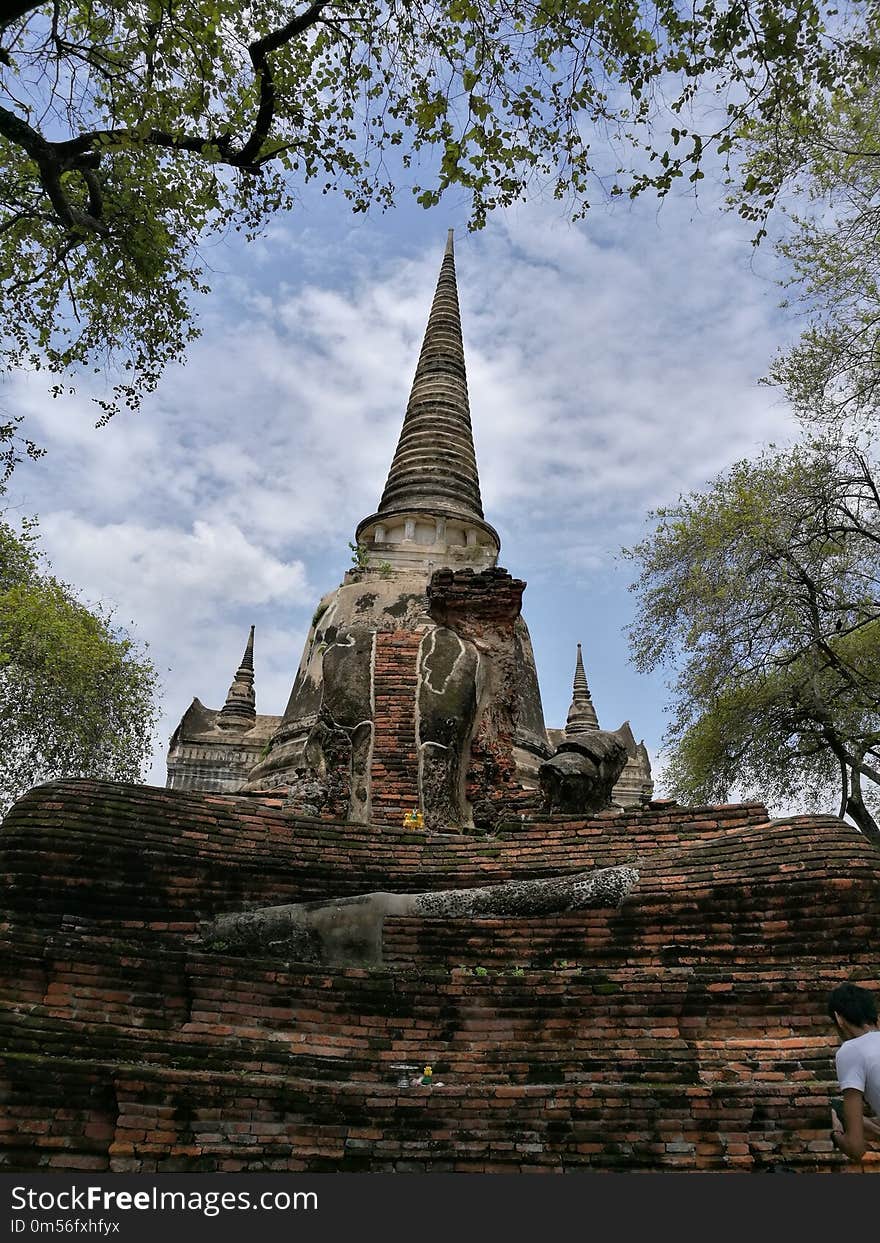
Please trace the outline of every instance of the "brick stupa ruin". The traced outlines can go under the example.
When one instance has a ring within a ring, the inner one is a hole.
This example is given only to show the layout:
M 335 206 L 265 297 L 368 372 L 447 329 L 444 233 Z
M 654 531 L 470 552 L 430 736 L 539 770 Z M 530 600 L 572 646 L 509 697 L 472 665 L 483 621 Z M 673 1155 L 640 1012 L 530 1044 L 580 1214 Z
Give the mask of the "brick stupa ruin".
M 846 978 L 880 990 L 875 945 L 880 929 L 880 856 L 850 824 L 826 815 L 771 820 L 761 804 L 687 808 L 650 799 L 650 764 L 628 729 L 600 730 L 579 650 L 566 728 L 545 730 L 532 651 L 520 606 L 524 583 L 498 567 L 499 537 L 483 516 L 471 434 L 451 243 L 446 254 L 402 433 L 379 509 L 356 528 L 362 564 L 319 604 L 284 716 L 256 714 L 253 631 L 222 710 L 192 704 L 171 741 L 168 789 L 75 779 L 36 788 L 18 802 L 0 827 L 3 898 L 0 1012 L 0 1167 L 9 1171 L 442 1171 L 471 1172 L 880 1170 L 875 1154 L 850 1167 L 828 1139 L 835 1042 L 824 1012 L 827 991 Z M 424 829 L 401 823 L 412 807 L 422 808 Z M 421 1083 L 422 1065 L 434 1067 L 433 1085 Z
M 559 797 L 569 811 L 602 805 L 585 790 L 604 741 L 587 687 L 579 644 L 572 707 L 565 731 L 546 730 L 531 639 L 520 609 L 525 584 L 498 567 L 500 535 L 485 521 L 473 439 L 452 240 L 450 232 L 398 443 L 378 509 L 356 526 L 357 564 L 317 606 L 284 716 L 257 716 L 253 692 L 253 635 L 222 710 L 212 710 L 195 698 L 172 736 L 168 759 L 168 788 L 209 791 L 286 792 L 291 809 L 364 823 L 396 820 L 416 809 L 433 829 L 490 829 L 505 815 L 539 805 L 542 767 L 560 750 L 566 757 L 544 768 L 543 781 L 565 786 Z M 653 789 L 648 752 L 625 723 L 598 758 L 599 765 L 624 760 L 611 797 L 619 807 L 648 802 Z

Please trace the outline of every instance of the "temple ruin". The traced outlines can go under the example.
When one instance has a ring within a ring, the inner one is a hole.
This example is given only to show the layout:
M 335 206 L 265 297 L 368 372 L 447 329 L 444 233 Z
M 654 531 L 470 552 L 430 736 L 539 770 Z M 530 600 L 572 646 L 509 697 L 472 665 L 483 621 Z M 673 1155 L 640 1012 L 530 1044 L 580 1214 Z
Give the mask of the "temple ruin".
M 253 630 L 222 709 L 194 702 L 173 734 L 166 788 L 86 780 L 57 781 L 26 793 L 0 825 L 0 1101 L 0 1169 L 52 1173 L 295 1172 L 562 1173 L 592 1171 L 880 1172 L 880 1152 L 849 1165 L 828 1136 L 836 1038 L 824 1010 L 829 989 L 847 978 L 880 991 L 875 945 L 880 934 L 880 853 L 852 826 L 830 815 L 771 817 L 761 803 L 688 807 L 652 797 L 649 758 L 628 727 L 601 729 L 579 649 L 566 727 L 547 730 L 521 601 L 525 583 L 496 565 L 501 541 L 483 516 L 472 441 L 451 244 L 447 248 L 404 425 L 379 508 L 356 527 L 357 563 L 318 605 L 284 715 L 256 714 Z
M 286 794 L 291 809 L 364 823 L 396 820 L 416 808 L 430 827 L 449 830 L 490 829 L 515 809 L 522 813 L 541 804 L 541 767 L 563 747 L 567 810 L 596 810 L 610 799 L 590 793 L 599 775 L 590 754 L 602 740 L 578 645 L 572 709 L 564 731 L 547 731 L 529 632 L 520 609 L 525 583 L 498 567 L 500 536 L 484 519 L 473 439 L 452 240 L 450 231 L 398 444 L 377 510 L 359 522 L 355 532 L 356 564 L 317 605 L 284 716 L 257 716 L 253 696 L 253 634 L 224 706 L 212 711 L 195 698 L 172 737 L 168 758 L 169 789 Z M 636 744 L 628 722 L 620 729 L 623 769 L 614 776 L 610 801 L 623 808 L 647 802 L 654 788 L 645 744 Z

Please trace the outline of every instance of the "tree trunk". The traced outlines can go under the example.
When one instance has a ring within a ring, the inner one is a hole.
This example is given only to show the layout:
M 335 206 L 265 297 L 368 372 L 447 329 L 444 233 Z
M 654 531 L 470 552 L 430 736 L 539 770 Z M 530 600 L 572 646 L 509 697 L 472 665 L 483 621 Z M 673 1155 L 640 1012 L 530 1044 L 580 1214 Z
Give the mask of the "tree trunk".
M 880 848 L 880 828 L 864 804 L 861 792 L 861 773 L 853 765 L 850 769 L 850 783 L 851 789 L 846 808 L 847 812 L 865 836 L 875 847 Z

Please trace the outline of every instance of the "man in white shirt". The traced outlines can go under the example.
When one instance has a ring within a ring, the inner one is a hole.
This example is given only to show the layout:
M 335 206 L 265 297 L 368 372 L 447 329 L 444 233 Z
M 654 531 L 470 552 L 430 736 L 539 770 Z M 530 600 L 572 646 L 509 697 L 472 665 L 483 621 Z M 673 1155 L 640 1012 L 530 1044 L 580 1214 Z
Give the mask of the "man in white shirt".
M 828 1014 L 836 1026 L 842 1042 L 836 1056 L 836 1067 L 839 1085 L 843 1093 L 840 1109 L 832 1108 L 832 1142 L 853 1161 L 861 1160 L 869 1141 L 880 1139 L 880 1126 L 877 1121 L 880 1111 L 880 1033 L 876 1001 L 871 992 L 847 982 L 832 990 L 828 1002 Z M 873 1119 L 865 1116 L 866 1104 L 873 1115 Z

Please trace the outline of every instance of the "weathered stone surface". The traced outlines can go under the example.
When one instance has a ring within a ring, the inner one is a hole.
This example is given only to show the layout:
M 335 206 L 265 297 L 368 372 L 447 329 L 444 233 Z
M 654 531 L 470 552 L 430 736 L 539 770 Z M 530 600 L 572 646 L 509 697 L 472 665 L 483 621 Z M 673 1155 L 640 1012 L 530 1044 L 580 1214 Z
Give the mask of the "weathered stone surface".
M 222 710 L 208 708 L 195 697 L 171 737 L 167 761 L 167 785 L 169 789 L 220 792 L 235 792 L 245 784 L 249 774 L 260 761 L 280 723 L 280 717 L 257 714 L 251 724 L 241 722 L 233 729 L 220 724 Z
M 205 928 L 201 939 L 207 951 L 216 953 L 251 952 L 264 956 L 268 954 L 306 963 L 320 962 L 322 957 L 320 937 L 315 929 L 289 920 L 281 913 L 277 914 L 271 909 L 254 912 L 247 919 L 235 920 L 227 919 L 215 926 Z
M 422 894 L 415 899 L 414 914 L 435 918 L 491 918 L 503 916 L 526 918 L 586 909 L 590 907 L 617 907 L 638 882 L 640 874 L 632 867 L 615 867 L 592 872 L 471 889 L 451 890 Z
M 553 757 L 541 765 L 539 774 L 545 809 L 549 812 L 586 813 L 599 811 L 611 805 L 613 789 L 625 767 L 628 755 L 625 743 L 620 734 L 597 730 L 577 734 L 577 739 L 562 743 Z
M 650 801 L 654 789 L 649 755 L 643 743 L 636 744 L 629 722 L 625 721 L 617 731 L 627 750 L 627 761 L 612 793 L 612 803 L 622 807 L 632 807 L 642 805 Z M 583 735 L 599 730 L 599 722 L 586 677 L 581 646 L 578 642 L 573 689 L 573 696 L 564 730 L 548 729 L 547 735 L 555 754 L 562 742 L 582 740 Z
M 622 737 L 627 749 L 627 763 L 615 787 L 613 795 L 614 801 L 624 807 L 643 805 L 651 800 L 654 788 L 650 759 L 644 742 L 636 743 L 630 724 L 627 720 L 616 732 Z
M 373 645 L 371 632 L 360 627 L 344 628 L 338 627 L 332 639 L 327 641 L 322 660 L 323 668 L 323 693 L 321 711 L 340 728 L 351 730 L 372 717 L 371 694 L 371 666 Z
M 470 819 L 465 807 L 464 774 L 477 708 L 477 688 L 480 671 L 480 657 L 475 647 L 447 627 L 435 627 L 422 639 L 417 707 L 419 758 L 419 784 L 425 824 L 430 828 L 459 828 Z
M 617 907 L 638 882 L 639 874 L 633 867 L 614 867 L 591 872 L 483 887 L 412 894 L 379 892 L 318 903 L 280 906 L 221 916 L 202 931 L 206 944 L 245 951 L 272 952 L 295 958 L 305 952 L 308 961 L 356 963 L 377 963 L 382 961 L 382 929 L 386 916 L 412 916 L 436 919 L 482 919 L 509 917 L 526 919 L 599 907 Z
M 387 576 L 376 569 L 367 569 L 354 581 L 348 581 L 323 597 L 315 613 L 285 713 L 269 742 L 267 753 L 249 774 L 246 788 L 255 792 L 286 788 L 293 781 L 299 781 L 311 764 L 305 758 L 306 743 L 322 712 L 351 730 L 372 717 L 370 684 L 373 634 L 407 631 L 418 635 L 429 623 L 425 593 L 427 573 L 396 573 Z M 353 657 L 355 667 L 349 672 L 345 667 Z
M 296 808 L 299 814 L 307 816 L 320 817 L 327 811 L 331 796 L 326 777 L 321 777 L 307 768 L 303 767 L 294 771 L 291 778 L 286 799 L 286 805 L 291 808 Z
M 257 715 L 255 705 L 253 658 L 255 629 L 252 625 L 241 662 L 230 687 L 224 706 L 219 711 L 208 708 L 195 698 L 178 725 L 169 743 L 167 784 L 169 788 L 220 791 L 234 791 L 242 786 L 252 768 L 258 763 L 279 723 L 279 717 Z
M 291 809 L 364 822 L 372 815 L 382 823 L 398 819 L 414 808 L 421 809 L 429 827 L 454 831 L 491 828 L 511 810 L 534 803 L 538 764 L 549 752 L 529 633 L 519 613 L 524 583 L 498 568 L 482 572 L 441 570 L 431 577 L 364 571 L 361 581 L 347 583 L 323 600 L 316 614 L 285 718 L 247 784 L 252 792 L 287 789 Z
M 448 628 L 478 653 L 474 726 L 461 760 L 464 773 L 464 825 L 490 831 L 506 814 L 532 803 L 538 762 L 549 754 L 531 643 L 520 612 L 524 581 L 513 579 L 507 571 L 498 567 L 483 572 L 442 570 L 434 574 L 427 590 L 431 617 Z
M 537 772 L 541 761 L 551 753 L 545 723 L 536 665 L 530 634 L 524 617 L 520 615 L 514 622 L 514 661 L 516 701 L 514 739 L 514 755 L 518 775 L 531 785 L 537 786 Z
M 305 814 L 326 814 L 362 822 L 369 817 L 369 761 L 372 737 L 372 672 L 374 635 L 360 627 L 349 629 L 327 624 L 318 654 L 321 663 L 320 700 L 315 719 L 303 741 L 298 763 L 287 772 L 288 803 Z

